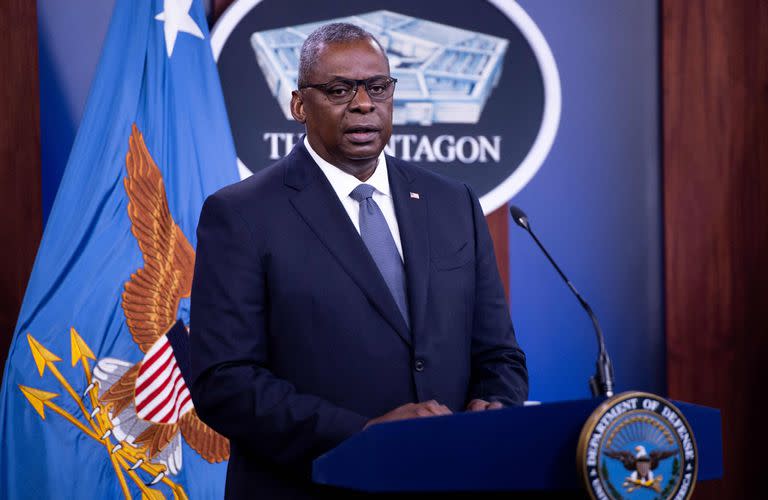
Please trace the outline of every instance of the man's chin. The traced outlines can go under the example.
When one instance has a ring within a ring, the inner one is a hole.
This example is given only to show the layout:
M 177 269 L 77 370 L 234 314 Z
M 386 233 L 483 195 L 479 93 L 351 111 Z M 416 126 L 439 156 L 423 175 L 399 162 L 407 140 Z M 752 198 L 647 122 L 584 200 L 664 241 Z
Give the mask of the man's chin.
M 378 158 L 385 145 L 372 142 L 370 143 L 360 144 L 356 144 L 346 147 L 342 152 L 344 157 L 348 160 L 355 163 L 367 161 Z

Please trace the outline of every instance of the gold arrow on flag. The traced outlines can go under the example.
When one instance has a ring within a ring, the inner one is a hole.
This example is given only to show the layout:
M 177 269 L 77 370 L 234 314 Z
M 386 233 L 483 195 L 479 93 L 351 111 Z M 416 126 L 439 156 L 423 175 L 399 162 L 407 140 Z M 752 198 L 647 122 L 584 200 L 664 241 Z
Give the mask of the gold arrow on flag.
M 56 412 L 89 436 L 98 441 L 102 440 L 90 429 L 89 429 L 73 416 L 65 410 L 51 401 L 54 398 L 58 396 L 58 394 L 53 393 L 21 385 L 18 387 L 43 420 L 45 420 L 44 408 L 47 407 Z
M 96 360 L 96 357 L 74 327 L 70 327 L 71 347 L 71 363 L 74 368 L 77 364 L 79 360 L 82 364 L 88 386 L 87 391 L 93 411 L 90 415 L 92 419 L 95 417 L 99 431 L 104 431 L 107 415 L 97 416 L 101 409 L 97 399 L 97 389 L 93 382 L 89 363 L 87 359 Z M 84 392 L 83 397 L 86 397 Z
M 96 360 L 96 357 L 74 327 L 70 327 L 71 345 L 71 358 L 72 366 L 75 367 L 78 361 L 82 360 L 83 364 L 88 372 L 88 364 L 87 359 Z M 90 376 L 88 376 L 89 380 Z
M 44 412 L 45 402 L 59 396 L 58 394 L 20 385 L 19 386 L 21 391 L 29 402 L 41 417 L 45 421 L 45 414 Z
M 53 362 L 61 361 L 61 359 L 41 345 L 41 344 L 28 333 L 27 337 L 34 360 L 41 377 L 43 376 L 46 366 L 52 366 Z
M 54 364 L 62 359 L 48 350 L 28 333 L 27 337 L 29 342 L 31 351 L 41 377 L 47 367 L 77 404 L 86 419 L 95 431 L 99 427 L 94 421 L 82 402 L 82 398 L 77 394 L 66 379 Z

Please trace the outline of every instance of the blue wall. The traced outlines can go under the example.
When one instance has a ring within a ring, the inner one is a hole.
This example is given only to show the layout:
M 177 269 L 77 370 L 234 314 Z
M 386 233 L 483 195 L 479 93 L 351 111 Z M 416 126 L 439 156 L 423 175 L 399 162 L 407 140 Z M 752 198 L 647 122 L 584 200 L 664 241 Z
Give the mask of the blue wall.
M 114 5 L 114 0 L 37 0 L 39 39 L 39 70 L 40 74 L 43 222 L 46 222 L 80 121 Z
M 612 0 L 523 0 L 519 1 L 547 38 L 560 70 L 563 106 L 559 132 L 547 160 L 532 181 L 511 201 L 527 211 L 535 231 L 600 319 L 615 366 L 618 390 L 640 389 L 666 393 L 663 324 L 660 158 L 659 63 L 658 12 L 656 2 L 637 0 L 616 2 Z M 595 370 L 596 349 L 591 321 L 525 232 L 513 225 L 510 229 L 511 289 L 512 316 L 521 342 L 527 352 L 532 375 L 531 398 L 544 400 L 569 399 L 587 396 L 587 379 Z
M 593 307 L 602 324 L 614 362 L 619 390 L 640 389 L 665 394 L 661 238 L 658 10 L 655 2 L 644 0 L 518 0 L 547 38 L 561 74 L 562 113 L 559 131 L 549 156 L 533 180 L 511 201 L 527 211 L 535 231 Z M 596 349 L 590 320 L 527 235 L 514 225 L 510 229 L 510 253 L 512 317 L 521 343 L 527 352 L 531 374 L 531 399 L 546 401 L 588 397 L 587 378 L 593 373 Z M 114 0 L 39 0 L 41 107 L 44 218 L 48 215 L 83 110 Z

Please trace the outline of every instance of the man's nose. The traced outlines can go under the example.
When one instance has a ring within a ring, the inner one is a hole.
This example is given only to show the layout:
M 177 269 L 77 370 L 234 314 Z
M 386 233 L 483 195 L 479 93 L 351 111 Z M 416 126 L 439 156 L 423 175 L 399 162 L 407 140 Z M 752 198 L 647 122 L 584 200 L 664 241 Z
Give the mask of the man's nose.
M 374 102 L 367 93 L 367 88 L 363 85 L 358 85 L 356 92 L 350 104 L 350 109 L 364 113 L 372 112 L 375 108 Z

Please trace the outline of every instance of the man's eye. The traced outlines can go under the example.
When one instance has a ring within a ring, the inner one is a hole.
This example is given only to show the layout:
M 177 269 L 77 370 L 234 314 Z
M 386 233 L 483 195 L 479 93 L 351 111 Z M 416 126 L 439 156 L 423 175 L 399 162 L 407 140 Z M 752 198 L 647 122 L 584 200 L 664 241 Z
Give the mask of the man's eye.
M 348 95 L 351 91 L 351 87 L 343 85 L 335 85 L 327 88 L 327 93 L 332 96 L 338 97 L 342 97 Z
M 369 86 L 368 87 L 368 92 L 372 94 L 377 95 L 384 93 L 386 89 L 386 84 L 376 83 Z

